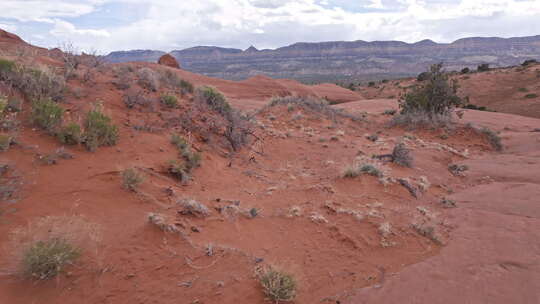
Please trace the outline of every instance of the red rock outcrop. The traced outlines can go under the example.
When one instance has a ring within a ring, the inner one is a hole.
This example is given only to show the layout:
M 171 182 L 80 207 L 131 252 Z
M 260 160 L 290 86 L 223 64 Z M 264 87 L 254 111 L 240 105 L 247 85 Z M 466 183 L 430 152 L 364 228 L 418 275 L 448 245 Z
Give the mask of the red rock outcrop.
M 179 64 L 175 58 L 169 54 L 164 54 L 166 55 L 161 56 L 158 61 L 159 64 L 162 65 L 168 66 L 174 68 L 180 68 Z

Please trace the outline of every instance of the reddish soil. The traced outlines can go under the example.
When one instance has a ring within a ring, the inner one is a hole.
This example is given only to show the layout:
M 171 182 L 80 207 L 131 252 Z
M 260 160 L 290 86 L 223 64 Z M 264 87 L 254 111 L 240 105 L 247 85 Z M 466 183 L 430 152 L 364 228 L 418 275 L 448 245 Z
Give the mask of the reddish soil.
M 390 129 L 384 110 L 397 107 L 395 99 L 367 100 L 353 92 L 333 85 L 306 86 L 290 80 L 276 80 L 261 76 L 240 82 L 221 80 L 149 63 L 134 63 L 91 68 L 83 66 L 68 83 L 69 91 L 61 105 L 67 110 L 66 121 L 80 121 L 93 102 L 99 99 L 120 130 L 119 144 L 89 152 L 81 146 L 64 147 L 75 157 L 44 166 L 38 158 L 61 147 L 57 139 L 33 127 L 28 118 L 31 103 L 27 100 L 17 118 L 21 122 L 15 146 L 0 154 L 0 163 L 10 165 L 1 182 L 16 185 L 13 197 L 0 203 L 0 247 L 11 246 L 10 233 L 46 216 L 81 216 L 101 227 L 103 235 L 98 252 L 84 252 L 82 259 L 54 280 L 36 282 L 22 278 L 13 272 L 14 251 L 0 250 L 0 303 L 266 303 L 254 271 L 263 265 L 274 265 L 292 273 L 298 281 L 297 303 L 539 303 L 540 228 L 538 198 L 540 191 L 540 131 L 540 120 L 515 115 L 468 110 L 452 131 Z M 196 85 L 212 85 L 224 93 L 233 107 L 256 114 L 255 139 L 236 153 L 216 142 L 206 142 L 170 123 L 194 103 L 192 94 L 179 95 L 179 108 L 171 109 L 159 104 L 159 92 L 143 91 L 151 103 L 128 109 L 123 101 L 124 92 L 115 83 L 128 80 L 132 89 L 142 89 L 134 77 L 141 67 L 170 72 Z M 390 163 L 382 164 L 390 179 L 387 185 L 370 175 L 345 180 L 341 171 L 359 155 L 387 154 L 402 140 L 415 156 L 413 169 Z M 167 161 L 178 158 L 178 150 L 169 142 L 172 132 L 181 132 L 202 155 L 201 167 L 194 170 L 193 180 L 183 185 L 165 173 Z M 297 107 L 264 107 L 272 97 L 289 95 L 316 96 L 344 104 L 333 106 L 354 115 L 355 119 L 339 116 L 335 119 Z M 468 121 L 500 131 L 505 150 L 494 152 L 486 139 L 464 126 Z M 210 208 L 210 217 L 200 218 L 181 214 L 176 199 L 193 198 Z M 121 187 L 121 170 L 136 166 L 147 178 L 135 193 Z M 147 221 L 148 212 L 160 213 L 179 231 L 166 233 Z M 467 176 L 454 176 L 448 170 L 449 163 L 468 164 Z M 417 199 L 395 180 L 405 177 L 418 191 Z M 448 209 L 440 202 L 444 198 L 455 200 L 457 207 Z M 420 235 L 414 227 L 432 228 L 432 235 Z M 255 217 L 246 216 L 253 207 L 260 213 Z M 375 143 L 365 137 L 378 133 Z

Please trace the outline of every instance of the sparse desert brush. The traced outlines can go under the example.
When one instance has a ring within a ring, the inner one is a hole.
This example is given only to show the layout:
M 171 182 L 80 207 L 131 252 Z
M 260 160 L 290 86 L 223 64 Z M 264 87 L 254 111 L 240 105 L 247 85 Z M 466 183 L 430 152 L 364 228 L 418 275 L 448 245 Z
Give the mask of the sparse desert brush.
M 359 165 L 358 169 L 360 173 L 369 175 L 381 178 L 384 174 L 383 173 L 379 167 L 372 163 L 364 163 Z
M 397 110 L 393 109 L 387 109 L 389 110 L 385 110 L 383 113 L 383 115 L 387 115 L 392 116 L 396 114 L 397 112 Z
M 24 272 L 26 276 L 40 280 L 47 279 L 54 277 L 62 271 L 67 266 L 73 264 L 80 255 L 80 249 L 74 246 L 64 239 L 60 238 L 56 238 L 44 241 L 38 241 L 29 247 L 25 253 L 23 258 Z
M 480 132 L 486 136 L 491 146 L 497 151 L 502 151 L 503 147 L 502 142 L 500 137 L 497 133 L 490 129 L 486 127 L 480 128 Z
M 8 100 L 6 96 L 0 94 L 0 118 L 2 118 L 8 106 Z
M 10 233 L 10 240 L 7 248 L 12 258 L 1 262 L 3 267 L 10 273 L 38 280 L 50 279 L 61 273 L 69 266 L 78 261 L 81 254 L 90 257 L 98 252 L 98 246 L 101 239 L 100 227 L 78 216 L 49 216 L 30 223 L 28 226 L 15 229 Z
M 469 169 L 467 165 L 451 164 L 448 168 L 451 173 L 456 176 L 465 176 L 465 172 Z
M 342 174 L 343 178 L 354 178 L 361 175 L 369 175 L 377 177 L 382 181 L 387 175 L 381 164 L 377 160 L 364 156 L 360 156 L 355 159 L 352 165 L 346 167 Z
M 275 97 L 271 99 L 267 107 L 272 107 L 276 106 L 283 105 L 287 106 L 287 109 L 292 108 L 291 107 L 308 111 L 314 114 L 322 115 L 336 122 L 338 117 L 349 118 L 354 121 L 358 121 L 362 118 L 346 112 L 341 109 L 337 109 L 331 106 L 327 100 L 310 97 L 287 96 L 285 97 Z
M 121 174 L 122 178 L 122 183 L 124 188 L 131 191 L 136 191 L 136 190 L 144 181 L 144 176 L 140 173 L 134 168 L 129 168 L 124 170 L 123 170 Z
M 185 182 L 189 181 L 190 177 L 189 172 L 183 162 L 176 160 L 169 160 L 167 168 L 167 172 L 175 178 L 181 181 L 181 182 Z
M 496 132 L 486 127 L 481 127 L 479 128 L 469 123 L 467 127 L 474 131 L 474 132 L 483 136 L 485 136 L 489 143 L 492 147 L 494 149 L 497 151 L 502 151 L 504 147 L 503 147 L 501 138 L 500 137 Z
M 160 99 L 161 103 L 170 108 L 174 108 L 178 106 L 178 101 L 176 97 L 172 95 L 162 95 Z
M 194 92 L 194 88 L 193 84 L 188 81 L 181 79 L 179 83 L 179 87 L 181 88 L 181 91 L 183 95 L 187 93 L 193 94 L 192 93 Z
M 490 68 L 489 64 L 486 63 L 478 65 L 477 70 L 479 72 L 485 72 L 490 70 Z
M 223 116 L 227 117 L 231 114 L 232 110 L 231 106 L 229 104 L 226 100 L 225 96 L 215 88 L 208 86 L 198 87 L 195 91 L 195 100 L 200 103 L 205 103 L 213 110 L 219 113 Z
M 16 64 L 14 61 L 0 59 L 0 80 L 4 81 L 17 88 L 23 92 L 28 98 L 39 100 L 49 98 L 55 100 L 55 101 L 61 99 L 65 85 L 65 80 L 63 77 L 56 74 L 50 69 L 42 67 L 28 67 Z
M 206 217 L 210 215 L 210 210 L 203 204 L 193 199 L 182 199 L 177 202 L 177 204 L 183 209 L 179 211 L 179 212 L 184 215 L 189 215 L 202 218 L 202 217 Z
M 119 136 L 118 131 L 118 127 L 112 124 L 112 120 L 102 112 L 102 108 L 100 104 L 97 104 L 94 109 L 88 112 L 85 123 L 84 142 L 85 145 L 89 151 L 94 151 L 101 146 L 111 146 L 116 144 Z
M 32 106 L 32 110 L 31 117 L 34 124 L 43 129 L 49 132 L 53 133 L 57 127 L 61 124 L 62 120 L 62 116 L 64 112 L 63 108 L 61 107 L 55 102 L 49 99 L 50 100 L 43 100 L 35 101 Z
M 405 167 L 409 167 L 409 168 L 413 166 L 413 157 L 410 151 L 410 149 L 408 149 L 404 143 L 398 143 L 394 148 L 392 152 L 392 161 L 397 164 Z
M 64 144 L 71 145 L 76 145 L 80 143 L 82 138 L 82 131 L 80 125 L 78 125 L 78 124 L 73 122 L 68 124 L 63 127 L 57 132 L 57 136 L 60 142 Z
M 442 69 L 442 64 L 436 64 L 431 66 L 429 71 L 425 75 L 426 79 L 420 84 L 415 86 L 400 99 L 399 104 L 401 110 L 400 115 L 395 116 L 392 120 L 392 125 L 426 124 L 430 126 L 439 126 L 443 123 L 451 120 L 451 114 L 455 108 L 462 104 L 462 100 L 457 94 L 457 82 L 449 83 L 449 77 Z
M 531 94 L 526 94 L 524 97 L 524 98 L 529 99 L 533 99 L 538 97 L 538 95 L 534 93 L 529 93 Z
M 206 130 L 210 133 L 218 134 L 226 139 L 234 151 L 238 151 L 239 148 L 248 142 L 248 135 L 252 134 L 251 130 L 252 126 L 249 116 L 245 115 L 231 107 L 223 94 L 216 89 L 206 86 L 196 88 L 194 98 L 196 110 L 203 113 L 210 111 L 217 113 L 221 117 L 210 117 L 213 121 L 212 128 Z M 224 131 L 215 131 L 220 129 Z
M 284 302 L 288 302 L 293 301 L 296 296 L 297 283 L 294 277 L 290 274 L 277 269 L 271 266 L 268 266 L 261 269 L 258 269 L 256 273 L 267 299 L 275 303 Z
M 189 145 L 186 139 L 180 135 L 175 133 L 171 135 L 171 144 L 172 144 L 177 147 L 180 151 L 185 149 L 190 146 Z
M 9 150 L 12 140 L 12 139 L 9 135 L 1 134 L 0 135 L 0 152 L 4 152 Z
M 160 86 L 160 78 L 158 73 L 151 69 L 146 67 L 142 67 L 144 68 L 141 68 L 137 71 L 137 75 L 139 79 L 139 84 L 143 87 L 147 89 L 152 91 L 156 91 L 159 90 Z
M 193 152 L 188 142 L 181 136 L 177 134 L 173 134 L 171 137 L 171 143 L 176 146 L 180 153 L 180 156 L 184 159 L 183 167 L 186 173 L 190 173 L 193 169 L 200 166 L 201 157 L 199 153 Z

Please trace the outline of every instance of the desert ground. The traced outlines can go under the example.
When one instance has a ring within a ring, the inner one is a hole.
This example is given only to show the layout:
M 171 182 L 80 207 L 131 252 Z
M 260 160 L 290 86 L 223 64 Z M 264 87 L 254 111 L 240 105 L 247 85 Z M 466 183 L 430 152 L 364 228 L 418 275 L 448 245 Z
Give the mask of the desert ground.
M 31 99 L 20 89 L 0 80 L 0 94 L 23 101 L 20 111 L 5 114 L 2 134 L 10 138 L 7 149 L 0 153 L 0 303 L 20 304 L 35 303 L 268 303 L 260 283 L 259 271 L 269 266 L 291 274 L 298 283 L 294 303 L 540 303 L 540 99 L 522 96 L 539 91 L 539 64 L 474 74 L 460 81 L 461 93 L 477 106 L 484 106 L 497 112 L 465 109 L 450 128 L 410 128 L 390 125 L 392 110 L 398 110 L 399 87 L 411 84 L 412 78 L 351 91 L 332 84 L 310 85 L 258 76 L 239 82 L 210 78 L 158 63 L 100 64 L 88 57 L 68 75 L 58 103 L 64 111 L 62 124 L 84 124 L 86 113 L 98 105 L 118 129 L 118 143 L 89 151 L 83 144 L 68 145 L 35 124 Z M 52 279 L 28 278 L 21 269 L 21 256 L 28 241 L 63 233 L 81 245 L 80 257 Z M 235 147 L 219 112 L 197 105 L 195 93 L 169 85 L 168 79 L 180 79 L 196 87 L 211 86 L 223 93 L 232 109 L 250 117 L 245 141 Z M 10 33 L 0 32 L 0 59 L 66 75 L 66 55 L 59 50 L 50 51 L 32 46 Z M 187 159 L 171 141 L 173 133 L 183 137 L 191 152 L 200 154 L 200 164 L 193 167 L 187 180 L 179 180 L 171 173 L 169 161 Z M 269 105 L 271 98 L 292 96 L 325 99 L 334 104 L 315 109 L 300 103 Z M 406 146 L 413 158 L 410 168 L 385 159 L 399 142 Z M 347 179 L 342 172 L 356 162 L 366 162 L 379 169 L 377 176 L 366 174 Z M 129 168 L 144 178 L 139 186 L 126 189 L 123 175 Z M 164 94 L 175 95 L 178 103 L 171 107 L 162 102 Z M 496 145 L 481 129 L 488 128 L 502 146 Z M 196 202 L 199 209 L 187 206 L 185 202 Z

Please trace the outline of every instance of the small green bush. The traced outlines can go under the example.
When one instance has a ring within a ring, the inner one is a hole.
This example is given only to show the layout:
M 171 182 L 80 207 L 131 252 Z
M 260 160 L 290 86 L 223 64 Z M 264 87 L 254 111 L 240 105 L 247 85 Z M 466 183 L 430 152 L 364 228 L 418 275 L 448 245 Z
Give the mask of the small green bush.
M 74 123 L 69 123 L 60 130 L 57 134 L 57 136 L 60 142 L 64 144 L 71 145 L 76 145 L 80 143 L 82 138 L 82 132 L 81 128 L 78 124 Z
M 428 71 L 420 73 L 417 77 L 417 81 L 421 82 L 422 81 L 428 80 L 430 77 L 430 73 L 431 72 Z
M 538 97 L 538 95 L 534 93 L 531 93 L 524 96 L 526 99 L 533 99 Z
M 179 85 L 180 87 L 184 94 L 186 92 L 192 94 L 194 92 L 194 88 L 193 84 L 187 81 L 182 79 L 181 81 L 180 79 Z
M 267 298 L 275 303 L 293 301 L 296 295 L 297 284 L 296 281 L 292 275 L 275 269 L 271 267 L 266 268 L 268 269 L 261 270 L 258 274 L 259 280 L 265 294 Z
M 429 115 L 449 115 L 454 108 L 462 104 L 461 98 L 457 96 L 457 84 L 455 81 L 451 86 L 449 83 L 449 77 L 442 69 L 442 64 L 436 64 L 431 66 L 424 83 L 425 84 L 413 87 L 413 90 L 400 99 L 401 114 L 405 114 L 409 112 L 415 112 L 419 111 L 424 112 Z
M 22 111 L 22 103 L 21 99 L 13 97 L 8 100 L 8 110 L 12 112 L 18 112 Z
M 185 138 L 178 134 L 172 134 L 171 137 L 171 144 L 172 144 L 178 148 L 179 150 L 183 150 L 187 148 L 189 145 Z
M 50 132 L 54 132 L 57 127 L 61 124 L 62 120 L 62 116 L 64 112 L 63 108 L 61 107 L 55 102 L 49 99 L 50 100 L 45 100 L 35 101 L 32 106 L 32 112 L 31 116 L 34 124 L 43 129 Z
M 45 241 L 39 241 L 32 245 L 24 252 L 24 256 L 22 262 L 25 276 L 40 280 L 47 279 L 54 277 L 61 272 L 64 268 L 66 266 L 73 263 L 80 255 L 80 249 L 75 247 L 65 240 L 60 238 L 55 238 Z
M 466 74 L 470 73 L 470 69 L 467 67 L 466 67 L 461 70 L 461 74 Z
M 227 117 L 231 115 L 232 109 L 228 102 L 226 100 L 225 96 L 220 92 L 216 89 L 208 86 L 203 86 L 197 88 L 195 92 L 195 98 L 198 102 L 202 102 L 207 104 L 211 109 L 219 113 L 223 116 Z
M 383 177 L 383 172 L 373 164 L 366 164 L 368 163 L 360 165 L 358 169 L 360 173 L 369 175 L 377 177 Z
M 489 71 L 490 69 L 489 64 L 485 63 L 483 64 L 479 64 L 477 68 L 478 72 L 482 72 Z
M 176 97 L 171 95 L 162 95 L 161 98 L 161 103 L 170 108 L 174 108 L 178 106 L 178 101 Z
M 85 145 L 89 151 L 95 151 L 98 147 L 103 146 L 111 146 L 116 144 L 119 137 L 118 130 L 117 126 L 113 125 L 111 118 L 103 114 L 99 106 L 96 107 L 96 108 L 88 112 L 85 124 L 84 141 Z
M 0 134 L 0 152 L 4 152 L 9 150 L 11 143 L 12 140 L 10 136 L 2 134 Z
M 502 151 L 503 149 L 502 141 L 498 134 L 489 128 L 484 127 L 480 129 L 480 133 L 486 136 L 491 146 L 497 151 Z
M 138 186 L 144 182 L 144 178 L 136 169 L 132 168 L 129 168 L 122 171 L 122 180 L 124 188 L 131 191 L 135 191 Z
M 15 62 L 8 60 L 4 59 L 0 59 L 0 79 L 5 80 L 8 75 L 15 70 L 16 66 Z

